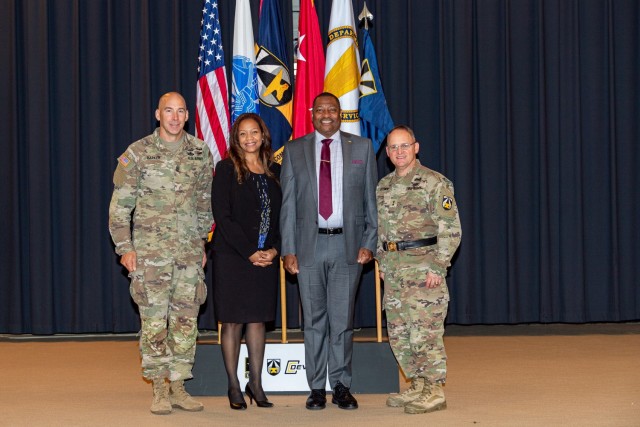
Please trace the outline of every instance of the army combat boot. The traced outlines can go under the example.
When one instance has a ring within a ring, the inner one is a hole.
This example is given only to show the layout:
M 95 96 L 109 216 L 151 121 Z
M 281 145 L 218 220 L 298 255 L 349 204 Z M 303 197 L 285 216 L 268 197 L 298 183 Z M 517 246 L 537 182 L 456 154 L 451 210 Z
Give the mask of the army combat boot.
M 157 379 L 153 379 L 153 399 L 152 404 L 150 409 L 153 414 L 159 415 L 163 415 L 170 414 L 172 410 L 171 404 L 168 397 L 169 391 L 169 385 L 164 378 L 159 378 Z
M 183 379 L 178 381 L 172 381 L 170 384 L 169 398 L 171 406 L 179 408 L 188 411 L 201 411 L 203 408 L 203 404 L 195 400 L 188 394 L 184 388 L 184 383 Z
M 415 400 L 419 398 L 423 389 L 425 381 L 424 378 L 416 377 L 411 380 L 411 385 L 409 389 L 400 394 L 391 394 L 386 401 L 386 405 L 392 407 L 402 407 Z
M 441 384 L 431 384 L 426 381 L 424 387 L 419 397 L 415 400 L 405 405 L 404 412 L 410 414 L 417 414 L 426 413 L 442 409 L 446 409 L 446 402 L 443 389 Z

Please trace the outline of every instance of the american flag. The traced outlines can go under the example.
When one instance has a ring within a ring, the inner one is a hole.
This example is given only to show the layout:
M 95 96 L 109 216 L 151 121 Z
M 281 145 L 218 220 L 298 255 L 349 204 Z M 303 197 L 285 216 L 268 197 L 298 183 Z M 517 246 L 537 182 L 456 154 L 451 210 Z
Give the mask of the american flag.
M 198 75 L 196 105 L 196 128 L 197 136 L 208 144 L 212 152 L 214 165 L 226 157 L 229 142 L 230 124 L 227 83 L 217 0 L 204 0 L 200 37 L 198 64 Z

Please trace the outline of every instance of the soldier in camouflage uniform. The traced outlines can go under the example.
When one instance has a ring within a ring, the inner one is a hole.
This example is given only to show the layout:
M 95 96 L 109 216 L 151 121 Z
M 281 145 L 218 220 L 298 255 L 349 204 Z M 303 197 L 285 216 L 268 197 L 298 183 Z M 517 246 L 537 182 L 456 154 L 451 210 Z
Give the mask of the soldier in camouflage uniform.
M 420 149 L 412 130 L 405 126 L 397 126 L 388 134 L 386 152 L 396 169 L 380 181 L 377 187 L 378 225 L 378 239 L 377 256 L 385 288 L 384 296 L 389 342 L 396 358 L 406 377 L 411 380 L 411 387 L 402 394 L 392 394 L 387 400 L 387 406 L 402 407 L 407 414 L 423 413 L 447 408 L 442 385 L 446 379 L 446 355 L 443 342 L 444 326 L 448 306 L 449 294 L 445 279 L 450 261 L 461 241 L 461 227 L 452 183 L 444 176 L 421 165 L 416 155 Z
M 167 93 L 161 97 L 155 115 L 160 125 L 152 134 L 130 145 L 119 158 L 114 177 L 114 189 L 109 212 L 109 229 L 122 263 L 129 271 L 131 296 L 138 305 L 141 319 L 140 346 L 143 376 L 153 382 L 153 398 L 151 412 L 155 414 L 169 414 L 174 406 L 189 411 L 200 411 L 204 407 L 185 392 L 183 381 L 192 377 L 191 371 L 194 360 L 197 334 L 197 318 L 199 307 L 207 297 L 203 270 L 205 263 L 204 242 L 213 220 L 210 201 L 212 178 L 212 157 L 206 144 L 183 130 L 188 114 L 184 98 L 179 93 Z

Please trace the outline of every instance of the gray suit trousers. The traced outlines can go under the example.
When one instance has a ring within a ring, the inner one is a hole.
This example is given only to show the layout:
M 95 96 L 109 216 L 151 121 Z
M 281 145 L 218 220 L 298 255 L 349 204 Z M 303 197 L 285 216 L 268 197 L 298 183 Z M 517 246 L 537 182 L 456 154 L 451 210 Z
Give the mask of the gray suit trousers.
M 344 235 L 318 235 L 315 254 L 315 263 L 311 266 L 299 266 L 298 278 L 304 321 L 305 363 L 308 382 L 311 389 L 325 389 L 328 366 L 329 384 L 333 389 L 338 381 L 347 387 L 351 386 L 352 374 L 351 363 L 352 359 L 354 306 L 358 283 L 362 270 L 362 264 L 346 264 Z

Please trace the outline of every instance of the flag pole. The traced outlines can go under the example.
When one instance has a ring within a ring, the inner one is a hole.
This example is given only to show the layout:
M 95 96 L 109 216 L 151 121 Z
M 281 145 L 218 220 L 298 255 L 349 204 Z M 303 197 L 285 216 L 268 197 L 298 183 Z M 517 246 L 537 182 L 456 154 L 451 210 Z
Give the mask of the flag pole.
M 366 1 L 365 0 L 363 7 L 363 8 L 358 18 L 359 22 L 364 20 L 364 27 L 367 31 L 368 29 L 368 22 L 373 20 L 374 17 L 368 9 L 366 5 Z
M 380 281 L 378 261 L 376 259 L 375 264 L 375 296 L 376 318 L 376 328 L 377 342 L 382 342 L 382 315 Z M 368 32 L 368 23 L 374 19 L 373 15 L 368 9 L 365 1 L 361 12 L 358 17 L 359 22 L 364 20 L 364 27 Z
M 382 342 L 382 318 L 381 295 L 380 284 L 379 265 L 378 261 L 374 259 L 375 267 L 375 294 L 376 316 L 376 322 L 377 342 Z

